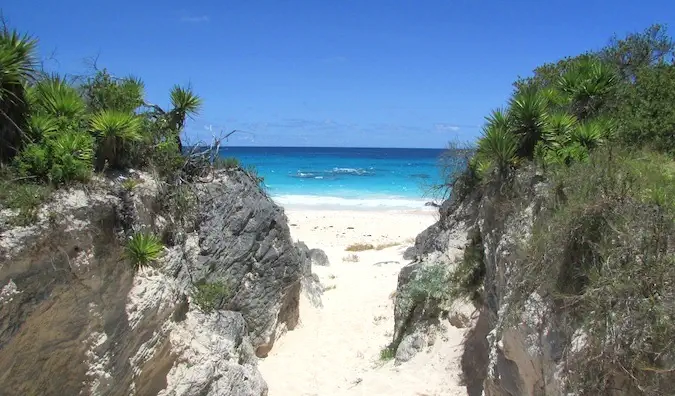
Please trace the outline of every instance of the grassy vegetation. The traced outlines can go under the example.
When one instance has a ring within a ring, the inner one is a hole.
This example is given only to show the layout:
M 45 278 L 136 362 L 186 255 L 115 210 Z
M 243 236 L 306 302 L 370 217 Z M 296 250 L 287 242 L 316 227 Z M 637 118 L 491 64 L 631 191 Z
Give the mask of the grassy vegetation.
M 534 291 L 550 296 L 560 306 L 565 306 L 568 330 L 581 328 L 588 337 L 588 344 L 570 365 L 571 389 L 582 394 L 602 394 L 618 378 L 626 378 L 625 388 L 641 394 L 663 394 L 675 378 L 672 336 L 675 332 L 675 253 L 675 163 L 667 156 L 651 152 L 603 152 L 596 153 L 588 162 L 557 170 L 550 175 L 561 194 L 549 200 L 547 211 L 539 218 L 524 254 L 529 257 L 516 272 L 520 278 L 520 295 L 525 296 Z
M 153 234 L 148 232 L 136 232 L 129 240 L 125 248 L 124 257 L 130 264 L 136 270 L 152 265 L 155 261 L 159 259 L 164 247 L 159 238 Z
M 353 252 L 359 252 L 364 251 L 371 250 L 375 249 L 375 246 L 371 244 L 367 243 L 356 243 L 350 245 L 345 248 L 346 251 Z
M 214 167 L 217 169 L 237 169 L 241 168 L 241 164 L 239 160 L 237 158 L 233 157 L 228 157 L 224 158 L 220 157 L 218 157 L 214 159 Z
M 391 360 L 395 358 L 396 353 L 395 349 L 391 348 L 388 346 L 381 349 L 379 359 L 380 357 L 380 361 L 386 362 Z
M 225 283 L 220 281 L 198 284 L 195 288 L 193 294 L 193 300 L 198 307 L 205 313 L 210 313 L 222 306 L 229 297 L 230 292 L 229 289 Z
M 37 217 L 39 207 L 47 201 L 51 193 L 52 189 L 49 185 L 36 184 L 32 183 L 18 183 L 12 180 L 10 174 L 3 172 L 0 175 L 6 177 L 4 180 L 0 180 L 0 205 L 7 208 L 16 210 L 18 212 L 16 216 L 11 219 L 11 224 L 19 226 L 25 226 L 34 223 Z
M 400 293 L 396 296 L 397 302 L 404 311 L 418 304 L 428 307 L 428 303 L 433 301 L 434 305 L 442 305 L 452 300 L 452 293 L 448 286 L 450 283 L 450 274 L 448 267 L 445 263 L 432 263 L 421 268 L 417 274 L 408 282 Z
M 359 262 L 360 259 L 358 255 L 354 254 L 350 254 L 342 258 L 342 261 L 345 262 Z
M 372 250 L 377 250 L 377 251 L 386 249 L 390 247 L 398 246 L 400 243 L 393 242 L 384 243 L 375 245 L 368 243 L 355 243 L 350 245 L 345 248 L 346 251 L 353 252 L 358 252 Z

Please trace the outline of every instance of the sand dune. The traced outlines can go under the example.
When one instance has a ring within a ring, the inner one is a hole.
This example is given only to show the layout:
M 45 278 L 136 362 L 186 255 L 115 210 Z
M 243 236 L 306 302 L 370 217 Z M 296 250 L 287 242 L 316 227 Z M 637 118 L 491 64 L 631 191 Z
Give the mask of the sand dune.
M 380 352 L 391 340 L 393 328 L 393 307 L 392 294 L 396 288 L 398 272 L 406 263 L 401 255 L 418 233 L 435 221 L 433 211 L 408 212 L 289 210 L 287 214 L 294 239 L 306 242 L 309 246 L 324 249 L 329 257 L 331 266 L 313 268 L 326 288 L 323 298 L 323 308 L 314 308 L 304 298 L 301 302 L 301 324 L 278 341 L 268 357 L 260 360 L 260 368 L 270 388 L 270 396 L 335 395 L 399 395 L 403 396 L 466 395 L 465 388 L 459 384 L 458 364 L 464 330 L 450 327 L 439 338 L 432 349 L 399 366 L 380 359 Z M 355 243 L 369 243 L 375 245 L 394 245 L 381 249 L 354 253 L 359 257 L 357 262 L 342 260 L 351 253 L 344 250 L 347 246 Z

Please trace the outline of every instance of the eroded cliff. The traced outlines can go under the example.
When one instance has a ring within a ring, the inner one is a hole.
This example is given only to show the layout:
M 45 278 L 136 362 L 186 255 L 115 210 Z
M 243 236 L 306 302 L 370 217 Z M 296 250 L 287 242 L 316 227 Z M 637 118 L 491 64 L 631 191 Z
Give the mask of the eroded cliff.
M 15 214 L 5 209 L 0 240 L 0 350 L 1 388 L 3 394 L 44 395 L 223 395 L 267 395 L 267 387 L 256 367 L 256 355 L 263 356 L 270 350 L 279 334 L 297 325 L 299 293 L 303 278 L 311 280 L 308 255 L 293 243 L 283 210 L 274 204 L 248 173 L 238 170 L 216 172 L 212 178 L 183 186 L 190 190 L 192 203 L 167 209 L 167 197 L 173 194 L 147 174 L 132 173 L 109 179 L 99 178 L 85 188 L 62 189 L 39 211 L 37 223 L 24 228 L 8 225 Z M 155 266 L 135 271 L 124 258 L 124 247 L 130 235 L 141 230 L 163 236 L 166 247 Z M 215 301 L 215 312 L 205 312 L 195 304 L 196 286 L 215 282 L 225 285 L 228 293 Z M 189 208 L 195 212 L 188 216 L 177 212 Z M 134 179 L 134 184 L 125 183 L 124 179 Z

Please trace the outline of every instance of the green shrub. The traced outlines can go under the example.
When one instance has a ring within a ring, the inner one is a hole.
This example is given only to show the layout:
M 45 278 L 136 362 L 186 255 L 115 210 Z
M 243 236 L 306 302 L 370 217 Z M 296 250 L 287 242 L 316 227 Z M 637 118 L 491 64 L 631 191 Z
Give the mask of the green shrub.
M 394 359 L 396 355 L 396 351 L 393 347 L 388 346 L 380 350 L 380 360 L 384 362 L 384 361 L 388 361 Z
M 38 210 L 48 199 L 52 191 L 48 185 L 44 185 L 11 181 L 8 177 L 0 183 L 0 204 L 4 207 L 17 210 L 18 212 L 17 216 L 12 219 L 12 224 L 20 226 L 26 226 L 34 223 L 37 219 Z M 3 176 L 10 176 L 5 174 Z
M 488 170 L 494 168 L 500 177 L 506 176 L 508 172 L 517 162 L 518 138 L 508 130 L 492 125 L 488 125 L 478 143 L 478 149 L 476 161 L 484 161 L 481 165 L 480 171 L 483 177 Z
M 675 153 L 675 102 L 675 65 L 659 65 L 654 67 L 642 69 L 637 75 L 635 84 L 627 86 L 622 92 L 619 105 L 614 115 L 619 121 L 619 129 L 618 134 L 622 141 L 631 146 L 646 147 L 665 152 Z
M 16 160 L 17 168 L 20 174 L 26 176 L 33 176 L 37 179 L 46 180 L 48 176 L 51 165 L 51 159 L 47 147 L 43 145 L 34 143 L 26 146 L 21 152 L 19 156 Z
M 92 163 L 93 159 L 93 140 L 91 136 L 85 133 L 80 133 L 73 132 L 61 134 L 56 138 L 47 142 L 51 163 L 51 167 L 49 173 L 49 178 L 54 185 L 67 184 L 77 181 L 84 182 L 88 181 L 91 176 L 93 169 Z
M 150 163 L 160 176 L 165 177 L 172 177 L 178 174 L 185 164 L 185 157 L 180 152 L 177 143 L 173 140 L 164 140 L 156 145 L 155 149 L 151 153 L 151 158 Z
M 109 110 L 103 110 L 92 117 L 90 122 L 91 124 L 90 128 L 97 141 L 97 167 L 102 170 L 105 164 L 114 169 L 120 169 L 126 164 L 125 157 L 125 149 L 134 143 L 140 142 L 143 138 L 140 128 L 141 126 L 141 120 L 135 114 Z
M 108 110 L 117 111 L 125 113 L 131 113 L 143 105 L 144 89 L 144 85 L 139 79 L 132 77 L 114 78 L 105 68 L 88 79 L 80 88 L 87 104 L 91 111 L 95 113 Z
M 215 169 L 236 169 L 241 168 L 241 163 L 237 158 L 233 157 L 228 157 L 224 158 L 219 156 L 213 160 L 213 165 Z
M 205 313 L 209 313 L 221 307 L 226 302 L 229 297 L 229 289 L 226 284 L 221 281 L 215 281 L 217 282 L 203 283 L 196 286 L 193 295 L 193 300 L 198 307 Z
M 121 184 L 122 188 L 127 191 L 133 191 L 134 188 L 140 184 L 140 180 L 133 178 L 126 178 Z
M 132 266 L 136 270 L 149 266 L 154 262 L 159 259 L 164 247 L 158 237 L 151 233 L 147 232 L 136 232 L 129 240 L 125 248 L 124 257 Z
M 433 263 L 421 268 L 416 276 L 413 277 L 405 286 L 397 300 L 400 301 L 401 307 L 406 310 L 418 304 L 423 304 L 425 307 L 429 301 L 434 301 L 436 305 L 440 305 L 450 302 L 452 297 L 449 285 L 450 277 L 447 265 L 440 263 Z
M 673 371 L 672 336 L 675 332 L 675 267 L 675 190 L 673 161 L 662 155 L 605 150 L 596 153 L 586 162 L 553 169 L 552 182 L 557 187 L 535 225 L 531 240 L 523 252 L 522 266 L 515 267 L 512 274 L 521 305 L 512 306 L 513 311 L 522 308 L 523 301 L 533 290 L 552 298 L 557 305 L 565 307 L 566 322 L 559 325 L 570 333 L 579 326 L 587 336 L 587 346 L 576 356 L 570 356 L 569 373 L 571 391 L 584 395 L 606 394 L 614 378 L 627 378 L 621 388 L 649 395 L 668 394 L 675 375 Z

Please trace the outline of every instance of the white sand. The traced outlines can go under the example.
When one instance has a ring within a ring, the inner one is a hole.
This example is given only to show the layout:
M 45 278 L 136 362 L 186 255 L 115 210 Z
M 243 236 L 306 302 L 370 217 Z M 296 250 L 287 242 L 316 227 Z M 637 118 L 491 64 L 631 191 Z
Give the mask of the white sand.
M 429 351 L 420 353 L 410 361 L 395 367 L 392 361 L 380 361 L 380 351 L 391 341 L 393 329 L 393 307 L 392 294 L 396 289 L 398 272 L 407 263 L 402 257 L 403 250 L 412 244 L 415 236 L 435 221 L 435 211 L 406 212 L 309 210 L 286 210 L 294 239 L 306 242 L 309 247 L 324 249 L 330 260 L 330 266 L 312 268 L 327 289 L 323 296 L 324 308 L 313 308 L 304 297 L 301 301 L 300 325 L 277 341 L 269 356 L 260 360 L 260 369 L 269 386 L 269 396 L 340 395 L 401 395 L 409 396 L 466 395 L 465 388 L 459 384 L 459 359 L 464 331 L 450 326 Z M 352 243 L 399 244 L 388 248 L 357 253 L 359 262 L 343 262 L 343 257 L 350 255 L 344 248 Z M 375 264 L 392 261 L 396 263 Z

